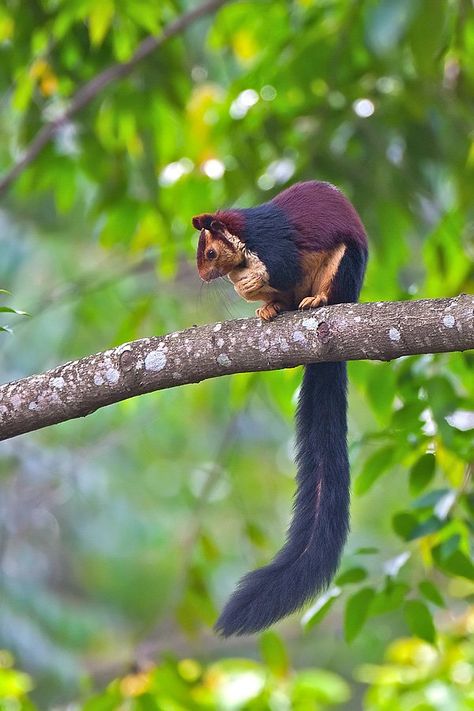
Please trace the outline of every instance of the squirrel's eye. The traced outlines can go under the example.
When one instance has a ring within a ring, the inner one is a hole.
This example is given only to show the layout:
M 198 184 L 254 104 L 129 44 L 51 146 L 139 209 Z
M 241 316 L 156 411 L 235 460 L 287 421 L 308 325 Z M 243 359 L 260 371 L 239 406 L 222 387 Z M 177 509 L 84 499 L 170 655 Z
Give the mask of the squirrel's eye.
M 207 259 L 212 260 L 216 258 L 217 256 L 217 254 L 215 250 L 213 249 L 209 249 L 208 251 L 207 249 L 206 255 Z

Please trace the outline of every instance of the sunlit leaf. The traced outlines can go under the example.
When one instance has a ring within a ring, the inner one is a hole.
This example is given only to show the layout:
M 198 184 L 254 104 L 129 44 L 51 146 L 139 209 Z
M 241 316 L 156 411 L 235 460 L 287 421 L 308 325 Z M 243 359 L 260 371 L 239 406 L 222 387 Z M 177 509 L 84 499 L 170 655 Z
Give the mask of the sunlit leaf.
M 93 4 L 91 12 L 89 16 L 89 32 L 92 45 L 97 46 L 101 44 L 110 26 L 114 13 L 114 4 L 112 0 L 102 0 Z
M 267 631 L 262 634 L 260 641 L 260 651 L 263 660 L 269 669 L 277 676 L 284 676 L 288 673 L 290 666 L 288 656 L 282 639 L 274 631 Z
M 303 704 L 310 704 L 314 706 L 315 702 L 331 704 L 339 704 L 348 701 L 351 695 L 350 689 L 347 683 L 339 676 L 331 672 L 320 669 L 309 669 L 299 671 L 295 674 L 291 690 L 291 698 L 294 708 L 301 708 Z

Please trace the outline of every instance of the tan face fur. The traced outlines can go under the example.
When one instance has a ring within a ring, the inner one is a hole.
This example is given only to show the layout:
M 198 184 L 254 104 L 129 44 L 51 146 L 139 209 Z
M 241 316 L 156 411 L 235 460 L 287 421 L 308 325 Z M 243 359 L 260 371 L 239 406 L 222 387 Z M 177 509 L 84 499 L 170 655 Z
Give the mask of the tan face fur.
M 245 263 L 245 245 L 236 237 L 226 230 L 221 233 L 215 233 L 203 228 L 200 235 L 198 248 L 197 261 L 198 271 L 200 276 L 204 281 L 208 282 L 216 278 L 225 276 L 234 269 Z

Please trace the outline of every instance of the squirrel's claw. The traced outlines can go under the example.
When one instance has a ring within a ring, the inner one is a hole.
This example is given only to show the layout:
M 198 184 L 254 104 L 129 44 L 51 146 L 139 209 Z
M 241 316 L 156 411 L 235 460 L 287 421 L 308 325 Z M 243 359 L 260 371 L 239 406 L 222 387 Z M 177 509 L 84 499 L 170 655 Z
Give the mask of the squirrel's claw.
M 276 302 L 270 302 L 259 308 L 256 311 L 256 315 L 262 319 L 262 320 L 269 321 L 276 317 L 281 310 L 280 305 Z
M 325 294 L 317 294 L 319 295 L 305 297 L 299 304 L 298 308 L 301 310 L 305 310 L 318 307 L 327 305 L 328 299 Z

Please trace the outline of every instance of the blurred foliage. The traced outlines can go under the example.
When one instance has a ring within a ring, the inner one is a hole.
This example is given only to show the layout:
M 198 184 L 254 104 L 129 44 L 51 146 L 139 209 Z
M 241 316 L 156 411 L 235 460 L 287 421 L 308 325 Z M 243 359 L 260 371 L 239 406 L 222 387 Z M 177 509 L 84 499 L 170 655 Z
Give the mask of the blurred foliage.
M 260 649 L 262 661 L 230 658 L 206 665 L 192 658 L 176 659 L 168 655 L 158 665 L 142 671 L 135 671 L 113 681 L 102 691 L 89 697 L 79 708 L 85 711 L 112 711 L 125 708 L 133 711 L 171 709 L 175 711 L 197 711 L 201 709 L 220 709 L 224 711 L 291 709 L 298 711 L 323 710 L 351 701 L 351 689 L 345 680 L 333 672 L 316 668 L 294 670 L 290 667 L 283 643 L 275 633 L 267 632 L 262 635 Z M 474 700 L 474 646 L 473 642 L 474 614 L 473 609 L 444 632 L 437 647 L 415 638 L 400 638 L 389 645 L 384 663 L 362 665 L 356 669 L 356 678 L 368 687 L 363 702 L 367 711 L 407 711 L 455 709 L 461 711 L 472 709 Z M 0 708 L 10 708 L 7 704 L 15 699 L 17 711 L 35 709 L 27 695 L 32 687 L 29 676 L 11 669 L 12 659 L 8 653 L 2 652 L 0 658 Z
M 354 485 L 351 535 L 340 572 L 331 589 L 303 614 L 278 625 L 279 636 L 223 641 L 209 633 L 218 609 L 242 572 L 269 559 L 281 543 L 293 492 L 292 420 L 300 371 L 241 375 L 133 399 L 77 421 L 2 443 L 0 451 L 0 639 L 34 680 L 33 699 L 42 706 L 86 698 L 135 663 L 143 670 L 112 683 L 90 708 L 115 708 L 130 698 L 129 708 L 325 708 L 330 702 L 357 709 L 368 683 L 367 709 L 472 709 L 472 649 L 466 640 L 474 574 L 472 560 L 474 355 L 459 353 L 401 359 L 393 363 L 351 363 L 350 447 Z M 240 0 L 201 20 L 142 63 L 130 76 L 110 85 L 83 111 L 58 129 L 53 140 L 2 199 L 0 211 L 0 282 L 33 317 L 24 320 L 1 308 L 12 334 L 0 333 L 0 368 L 4 382 L 131 339 L 253 312 L 224 283 L 201 291 L 195 269 L 191 215 L 223 206 L 257 204 L 295 180 L 315 178 L 336 182 L 354 202 L 368 229 L 372 249 L 363 300 L 448 296 L 474 290 L 474 10 L 471 0 Z M 79 87 L 116 61 L 126 61 L 147 33 L 155 33 L 192 3 L 170 0 L 3 0 L 0 4 L 0 169 L 6 174 L 44 123 L 59 115 Z M 6 655 L 0 673 L 1 691 L 29 709 L 27 677 L 12 670 Z M 465 632 L 447 629 L 452 618 L 466 622 Z
M 0 313 L 3 314 L 29 315 L 27 313 L 14 308 L 10 306 L 5 306 L 3 304 L 0 308 Z M 10 327 L 5 325 L 0 325 L 0 331 L 7 332 L 11 333 L 12 332 Z M 8 294 L 9 296 L 9 291 L 0 288 L 0 296 Z

